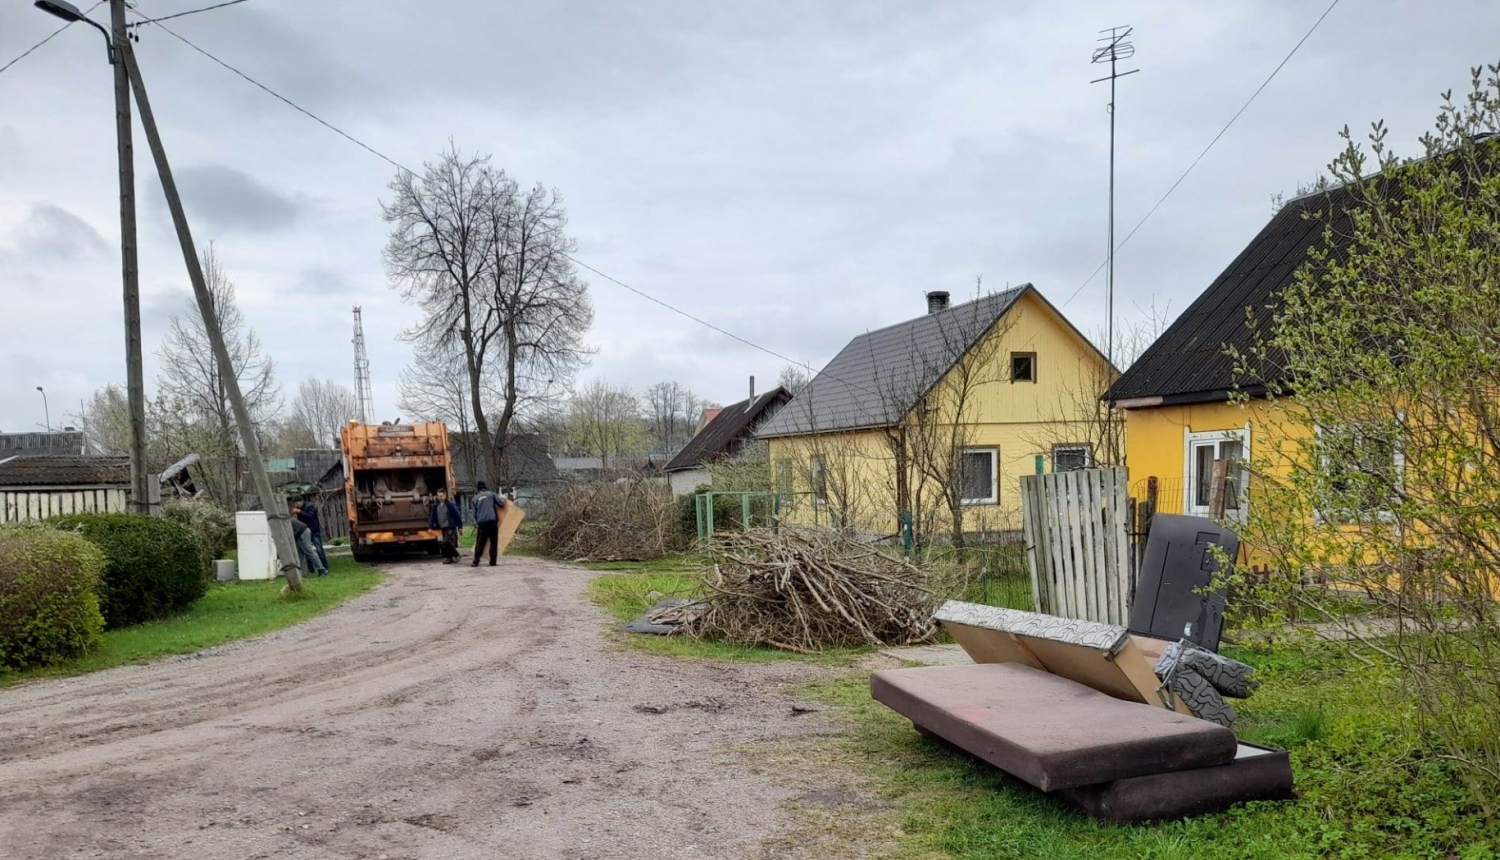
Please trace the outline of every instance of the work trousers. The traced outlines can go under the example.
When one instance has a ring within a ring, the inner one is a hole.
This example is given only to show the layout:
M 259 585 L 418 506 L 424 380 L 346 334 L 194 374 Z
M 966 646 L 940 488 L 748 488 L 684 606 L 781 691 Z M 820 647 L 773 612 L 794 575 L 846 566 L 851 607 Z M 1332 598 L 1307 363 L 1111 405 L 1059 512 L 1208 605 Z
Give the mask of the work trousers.
M 476 540 L 473 564 L 477 566 L 488 547 L 489 564 L 493 566 L 497 563 L 498 543 L 498 520 L 476 522 Z
M 320 559 L 313 543 L 310 532 L 304 531 L 296 540 L 300 554 L 309 571 L 321 576 L 327 574 L 327 568 Z
M 446 560 L 455 560 L 459 558 L 460 554 L 458 549 L 459 529 L 455 527 L 446 527 L 442 529 L 443 533 L 441 552 L 442 557 Z

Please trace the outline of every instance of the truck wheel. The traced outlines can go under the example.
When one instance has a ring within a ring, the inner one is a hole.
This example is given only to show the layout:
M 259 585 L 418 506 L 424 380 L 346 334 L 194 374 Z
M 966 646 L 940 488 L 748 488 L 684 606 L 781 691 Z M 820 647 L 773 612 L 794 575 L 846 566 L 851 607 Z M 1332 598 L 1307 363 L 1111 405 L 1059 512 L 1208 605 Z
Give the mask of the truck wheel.
M 356 563 L 365 564 L 373 563 L 375 560 L 375 553 L 368 550 L 352 549 L 352 558 Z

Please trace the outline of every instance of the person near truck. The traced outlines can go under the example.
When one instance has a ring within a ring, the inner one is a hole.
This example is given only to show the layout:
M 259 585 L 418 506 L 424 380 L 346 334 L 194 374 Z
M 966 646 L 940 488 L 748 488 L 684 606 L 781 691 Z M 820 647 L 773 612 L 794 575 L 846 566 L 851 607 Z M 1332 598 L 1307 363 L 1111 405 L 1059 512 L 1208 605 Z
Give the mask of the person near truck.
M 487 489 L 486 483 L 481 481 L 476 484 L 477 491 L 471 503 L 476 532 L 475 552 L 471 566 L 478 566 L 487 546 L 490 566 L 497 564 L 499 516 L 507 503 L 505 498 Z
M 326 576 L 328 572 L 326 565 L 321 561 L 311 539 L 311 531 L 308 525 L 302 520 L 303 506 L 299 502 L 293 508 L 291 522 L 294 540 L 302 559 L 309 571 L 319 576 Z
M 323 567 L 326 571 L 328 562 L 321 529 L 321 524 L 318 509 L 312 501 L 308 500 L 301 503 L 301 513 L 296 516 L 309 528 L 312 543 L 316 550 Z
M 430 508 L 429 519 L 429 528 L 440 529 L 442 533 L 441 551 L 444 564 L 453 564 L 460 556 L 458 549 L 458 537 L 463 521 L 460 508 L 454 501 L 448 498 L 446 489 L 437 489 L 436 500 Z

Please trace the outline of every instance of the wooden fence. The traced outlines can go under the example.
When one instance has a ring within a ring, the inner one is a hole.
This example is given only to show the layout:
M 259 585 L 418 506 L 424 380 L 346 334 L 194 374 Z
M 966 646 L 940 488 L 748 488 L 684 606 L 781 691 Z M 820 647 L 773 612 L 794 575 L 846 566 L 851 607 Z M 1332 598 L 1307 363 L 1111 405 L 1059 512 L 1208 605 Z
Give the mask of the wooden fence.
M 1125 625 L 1133 589 L 1135 567 L 1130 532 L 1132 515 L 1125 468 L 1079 470 L 1021 477 L 1023 522 L 1035 610 L 1061 617 Z

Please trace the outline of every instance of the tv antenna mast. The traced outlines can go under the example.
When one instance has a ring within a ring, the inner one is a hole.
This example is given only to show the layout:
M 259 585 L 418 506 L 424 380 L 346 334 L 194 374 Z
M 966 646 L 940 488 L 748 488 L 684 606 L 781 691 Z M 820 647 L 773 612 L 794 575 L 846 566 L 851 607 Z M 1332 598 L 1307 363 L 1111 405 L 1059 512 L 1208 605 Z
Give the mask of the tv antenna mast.
M 360 306 L 353 306 L 353 345 L 354 343 L 357 404 L 358 418 L 362 424 L 368 424 L 370 415 L 373 409 L 369 366 L 362 324 L 362 311 Z
M 1090 82 L 1097 83 L 1108 80 L 1111 84 L 1108 110 L 1110 121 L 1108 247 L 1106 280 L 1107 340 L 1106 357 L 1113 365 L 1114 303 L 1114 266 L 1115 244 L 1114 236 L 1115 162 L 1115 119 L 1116 79 L 1140 71 L 1136 68 L 1121 73 L 1117 69 L 1117 62 L 1133 57 L 1135 50 L 1133 44 L 1127 39 L 1133 34 L 1133 27 L 1126 25 L 1099 31 L 1102 35 L 1097 41 L 1104 44 L 1092 53 L 1092 63 L 1097 64 L 1109 63 L 1110 74 Z

